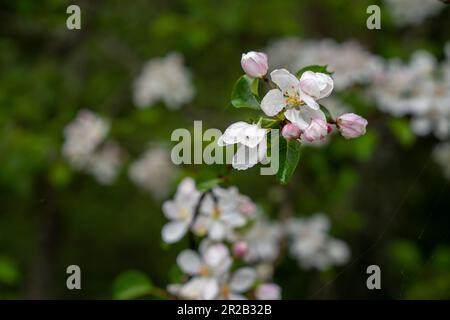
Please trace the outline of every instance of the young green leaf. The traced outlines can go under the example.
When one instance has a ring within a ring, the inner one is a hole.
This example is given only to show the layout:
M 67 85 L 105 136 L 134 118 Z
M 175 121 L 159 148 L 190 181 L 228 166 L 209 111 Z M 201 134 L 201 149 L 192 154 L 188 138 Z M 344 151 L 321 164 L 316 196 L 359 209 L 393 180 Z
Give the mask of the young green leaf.
M 327 68 L 328 67 L 327 65 L 323 66 L 317 65 L 309 65 L 311 66 L 307 66 L 297 71 L 296 74 L 296 75 L 299 79 L 303 73 L 307 71 L 317 72 L 326 74 L 332 76 L 334 72 L 329 71 Z
M 122 273 L 114 280 L 113 287 L 113 295 L 114 299 L 118 299 L 122 300 L 127 299 L 134 299 L 139 298 L 143 296 L 151 294 L 152 289 L 153 285 L 148 277 L 143 273 L 139 271 L 129 270 Z
M 254 79 L 247 76 L 248 75 L 243 75 L 238 79 L 233 88 L 231 98 L 231 102 L 234 107 L 239 108 L 247 108 L 258 109 L 260 108 L 259 97 L 257 96 L 258 86 L 258 79 Z
M 295 140 L 287 140 L 280 137 L 279 142 L 279 169 L 277 173 L 277 177 L 281 184 L 287 184 L 291 178 L 298 164 L 300 157 L 300 143 Z

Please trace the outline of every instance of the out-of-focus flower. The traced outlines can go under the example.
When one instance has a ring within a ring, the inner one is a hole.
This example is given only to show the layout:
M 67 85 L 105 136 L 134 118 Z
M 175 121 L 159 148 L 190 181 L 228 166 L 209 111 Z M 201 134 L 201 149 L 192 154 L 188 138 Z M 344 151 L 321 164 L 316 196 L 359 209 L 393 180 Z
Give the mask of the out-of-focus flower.
M 141 73 L 134 82 L 134 86 L 133 97 L 135 105 L 141 108 L 149 107 L 158 101 L 163 101 L 169 109 L 178 109 L 184 104 L 191 101 L 194 96 L 194 89 L 191 80 L 191 75 L 184 65 L 182 54 L 176 53 L 169 53 L 166 57 L 160 58 L 155 58 L 150 60 L 145 64 Z
M 219 146 L 238 144 L 237 151 L 232 160 L 232 167 L 238 170 L 245 170 L 252 167 L 259 162 L 261 162 L 265 157 L 267 149 L 267 142 L 266 138 L 267 130 L 263 129 L 257 124 L 250 124 L 241 121 L 232 124 L 226 129 L 223 135 L 219 138 L 218 143 Z
M 434 0 L 384 0 L 387 6 L 392 14 L 394 18 L 396 23 L 401 26 L 406 25 L 418 25 L 423 22 L 426 18 L 437 14 L 446 7 L 444 4 L 438 1 Z
M 341 91 L 355 84 L 365 84 L 371 81 L 376 75 L 382 67 L 382 60 L 378 57 L 366 51 L 357 43 L 353 41 L 348 41 L 340 44 L 330 39 L 326 39 L 318 41 L 314 40 L 302 40 L 295 38 L 285 38 L 273 42 L 266 50 L 269 56 L 271 57 L 270 62 L 273 67 L 281 65 L 286 66 L 290 69 L 297 70 L 309 65 L 327 65 L 334 73 L 333 77 L 335 90 Z
M 231 236 L 232 232 L 237 228 L 243 227 L 246 223 L 249 215 L 244 215 L 240 210 L 242 201 L 248 201 L 248 199 L 239 194 L 237 188 L 233 187 L 226 189 L 216 187 L 211 191 L 212 195 L 208 194 L 201 203 L 200 214 L 194 223 L 193 230 L 197 235 L 202 236 L 207 235 L 211 240 L 219 241 Z
M 447 143 L 441 143 L 436 146 L 433 152 L 433 157 L 436 162 L 442 167 L 444 174 L 449 180 L 450 178 L 450 142 L 445 142 Z
M 244 71 L 247 75 L 251 77 L 258 78 L 262 77 L 267 74 L 268 68 L 268 63 L 267 54 L 260 52 L 251 51 L 242 55 L 241 61 L 241 65 Z
M 131 164 L 129 170 L 129 179 L 143 189 L 149 191 L 157 199 L 161 199 L 167 196 L 169 191 L 171 181 L 173 180 L 176 174 L 176 168 L 172 163 L 169 150 L 163 147 L 153 147 L 155 148 L 150 148 L 138 159 Z
M 94 175 L 99 182 L 103 184 L 111 184 L 116 178 L 121 166 L 123 162 L 123 152 L 119 145 L 113 141 L 108 141 L 100 150 L 93 154 L 89 160 L 87 167 L 87 171 Z
M 192 277 L 189 281 L 184 284 L 177 286 L 171 286 L 170 291 L 181 298 L 188 299 L 203 299 L 208 300 L 217 298 L 221 284 L 220 279 L 226 276 L 232 262 L 229 252 L 226 246 L 220 243 L 211 245 L 200 245 L 200 255 L 196 252 L 192 250 L 185 250 L 180 253 L 177 258 L 177 263 L 182 272 Z
M 261 300 L 280 300 L 281 298 L 281 288 L 277 285 L 273 283 L 265 283 L 260 285 L 259 285 L 255 291 L 255 295 L 256 299 Z
M 244 258 L 246 262 L 273 262 L 278 257 L 280 248 L 280 243 L 282 235 L 280 227 L 276 223 L 266 220 L 261 217 L 257 217 L 256 220 L 248 232 L 247 231 L 241 240 L 246 242 L 248 246 L 247 252 Z
M 290 250 L 291 254 L 296 258 L 301 266 L 306 269 L 313 268 L 323 270 L 333 265 L 341 265 L 347 262 L 350 256 L 350 251 L 347 245 L 343 242 L 333 238 L 328 235 L 330 224 L 328 218 L 321 214 L 317 214 L 307 219 L 294 218 L 289 221 L 287 225 L 291 239 Z
M 368 121 L 362 117 L 356 114 L 352 113 L 347 113 L 340 116 L 336 119 L 336 123 L 339 130 L 344 137 L 348 139 L 356 138 L 366 133 L 366 128 Z
M 109 123 L 90 110 L 80 110 L 73 121 L 65 127 L 64 132 L 65 140 L 62 147 L 62 154 L 74 169 L 89 173 L 93 175 L 100 184 L 111 184 L 117 176 L 123 161 L 123 157 L 124 153 L 118 144 L 112 140 L 105 141 L 109 131 L 110 127 Z
M 248 299 L 242 294 L 249 290 L 255 282 L 256 278 L 256 274 L 253 268 L 247 267 L 243 267 L 236 270 L 231 276 L 223 277 L 220 279 L 222 280 L 220 286 L 218 299 L 234 300 L 243 300 Z
M 331 93 L 333 86 L 333 80 L 327 75 L 320 73 L 314 73 L 310 71 L 304 72 L 300 78 L 300 80 L 294 75 L 285 69 L 276 69 L 270 74 L 272 81 L 280 88 L 269 90 L 261 102 L 261 107 L 265 114 L 269 116 L 274 116 L 287 107 L 297 108 L 305 104 L 313 110 L 319 110 L 319 104 L 315 101 L 326 97 Z
M 302 133 L 302 131 L 294 124 L 290 122 L 283 126 L 283 127 L 281 132 L 283 137 L 288 140 L 294 140 L 299 139 Z
M 179 185 L 173 200 L 166 201 L 163 205 L 163 211 L 167 219 L 171 220 L 162 228 L 162 237 L 165 242 L 172 243 L 179 241 L 185 234 L 188 230 L 192 222 L 196 205 L 200 197 L 200 192 L 196 189 L 194 180 L 190 178 L 185 178 Z
M 245 256 L 247 254 L 248 250 L 248 244 L 244 241 L 238 241 L 234 243 L 232 248 L 233 256 L 237 258 L 241 258 Z
M 76 116 L 75 120 L 65 127 L 64 132 L 65 141 L 62 147 L 62 153 L 67 158 L 71 165 L 78 169 L 82 169 L 89 161 L 96 148 L 104 141 L 109 131 L 109 123 L 91 111 L 87 110 L 80 110 Z

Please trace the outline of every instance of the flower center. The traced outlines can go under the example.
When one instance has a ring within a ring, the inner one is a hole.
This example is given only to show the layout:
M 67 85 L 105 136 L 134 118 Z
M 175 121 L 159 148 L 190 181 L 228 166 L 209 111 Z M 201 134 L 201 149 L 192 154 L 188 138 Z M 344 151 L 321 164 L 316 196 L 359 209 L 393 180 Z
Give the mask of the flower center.
M 216 206 L 215 206 L 212 213 L 212 218 L 215 219 L 219 219 L 220 217 L 220 209 Z
M 303 104 L 301 100 L 300 100 L 298 96 L 287 96 L 286 99 L 286 103 L 291 106 L 294 107 L 298 107 L 302 105 Z
M 206 276 L 205 277 L 209 275 L 210 272 L 208 267 L 203 265 L 204 266 L 201 266 L 199 270 L 199 274 L 202 276 Z
M 221 295 L 222 295 L 224 299 L 229 299 L 230 295 L 230 289 L 228 285 L 224 285 L 221 289 L 220 292 L 221 290 Z

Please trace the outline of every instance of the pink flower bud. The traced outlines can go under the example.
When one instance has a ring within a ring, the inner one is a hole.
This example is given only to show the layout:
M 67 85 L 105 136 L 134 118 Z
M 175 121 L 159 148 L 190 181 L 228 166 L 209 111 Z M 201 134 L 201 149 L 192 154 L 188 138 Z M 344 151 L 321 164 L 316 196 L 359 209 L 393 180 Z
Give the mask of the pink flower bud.
M 317 118 L 312 120 L 308 127 L 307 127 L 303 133 L 302 137 L 309 142 L 312 142 L 317 140 L 321 140 L 327 136 L 328 132 L 328 127 L 327 123 L 323 119 Z
M 327 126 L 327 132 L 328 134 L 332 133 L 333 129 L 333 126 L 332 125 L 328 123 Z
M 238 258 L 242 258 L 243 257 L 247 254 L 248 250 L 248 244 L 244 241 L 238 241 L 234 243 L 232 249 L 233 255 Z
M 341 134 L 347 139 L 356 138 L 366 133 L 366 128 L 368 121 L 362 117 L 356 114 L 352 113 L 344 114 L 337 118 L 336 123 Z
M 256 289 L 255 294 L 256 299 L 261 300 L 277 300 L 281 299 L 281 290 L 279 286 L 275 284 L 271 283 L 264 283 L 266 284 L 262 284 Z
M 268 59 L 266 53 L 251 51 L 242 55 L 241 61 L 241 65 L 246 74 L 251 77 L 258 78 L 262 77 L 267 74 L 268 68 Z
M 292 140 L 299 139 L 302 133 L 302 132 L 295 124 L 291 123 L 287 123 L 282 129 L 281 133 L 283 137 L 287 139 L 288 140 Z

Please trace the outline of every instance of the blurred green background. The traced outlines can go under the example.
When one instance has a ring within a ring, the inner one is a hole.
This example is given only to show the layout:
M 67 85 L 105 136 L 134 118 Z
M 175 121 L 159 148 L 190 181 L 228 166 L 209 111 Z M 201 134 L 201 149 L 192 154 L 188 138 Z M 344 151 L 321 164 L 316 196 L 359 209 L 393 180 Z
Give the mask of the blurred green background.
M 273 0 L 269 1 L 157 0 L 118 1 L 1 0 L 0 8 L 0 298 L 112 298 L 114 280 L 121 272 L 131 269 L 142 270 L 159 288 L 166 285 L 177 253 L 188 245 L 186 240 L 169 247 L 161 244 L 160 230 L 165 221 L 160 208 L 162 203 L 131 183 L 124 168 L 113 185 L 102 185 L 89 175 L 74 171 L 61 155 L 64 128 L 82 108 L 89 108 L 112 122 L 111 136 L 127 150 L 127 161 L 137 158 L 150 142 L 170 142 L 171 132 L 177 128 L 192 128 L 194 120 L 203 120 L 203 127 L 224 129 L 233 121 L 254 115 L 253 111 L 234 109 L 229 105 L 229 95 L 234 82 L 242 73 L 239 62 L 242 52 L 265 48 L 271 41 L 288 36 L 310 39 L 332 38 L 341 41 L 355 39 L 372 52 L 386 58 L 397 57 L 408 59 L 415 49 L 424 48 L 442 60 L 444 43 L 449 40 L 450 12 L 449 8 L 414 27 L 398 27 L 388 12 L 382 10 L 382 30 L 366 29 L 367 5 L 384 3 L 373 0 Z M 334 234 L 348 243 L 352 251 L 351 264 L 322 273 L 301 270 L 289 258 L 275 274 L 275 280 L 283 289 L 283 298 L 335 298 L 450 299 L 450 250 L 449 239 L 450 211 L 449 182 L 429 155 L 437 141 L 433 136 L 416 138 L 401 119 L 394 120 L 348 92 L 347 101 L 370 120 L 366 137 L 349 142 L 338 139 L 322 149 L 304 149 L 299 167 L 288 192 L 299 215 L 323 211 L 331 217 Z M 177 111 L 170 111 L 161 103 L 146 109 L 137 109 L 132 102 L 132 84 L 147 59 L 164 56 L 173 50 L 182 53 L 187 67 L 191 72 L 196 93 L 194 99 Z M 265 208 L 270 215 L 277 216 L 277 207 L 268 196 L 276 185 L 275 177 L 259 176 L 257 168 L 246 172 L 233 173 L 231 182 Z M 382 290 L 369 291 L 366 287 L 366 267 L 372 264 L 380 265 L 382 273 Z M 66 267 L 72 264 L 80 265 L 82 272 L 82 290 L 66 290 Z M 66 29 L 66 7 L 77 3 L 82 9 L 82 30 Z M 182 174 L 196 175 L 206 167 L 184 166 Z M 170 184 L 175 191 L 176 181 Z

